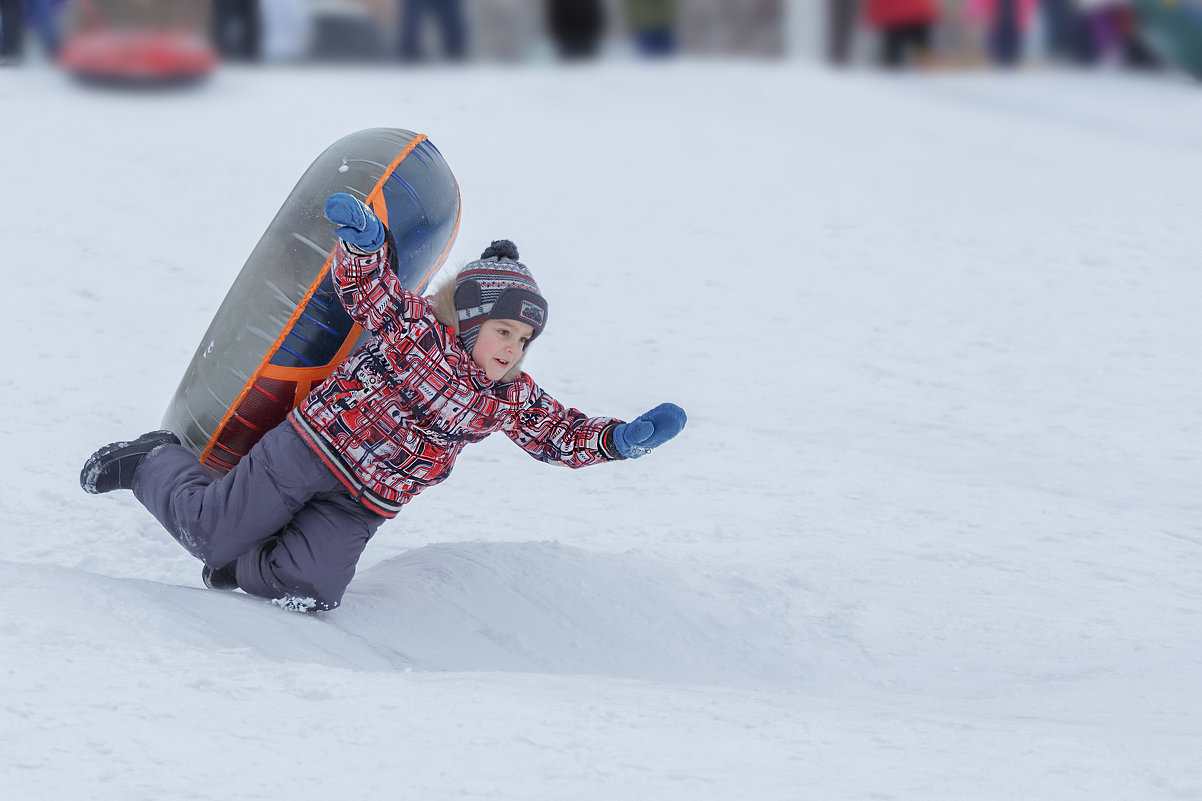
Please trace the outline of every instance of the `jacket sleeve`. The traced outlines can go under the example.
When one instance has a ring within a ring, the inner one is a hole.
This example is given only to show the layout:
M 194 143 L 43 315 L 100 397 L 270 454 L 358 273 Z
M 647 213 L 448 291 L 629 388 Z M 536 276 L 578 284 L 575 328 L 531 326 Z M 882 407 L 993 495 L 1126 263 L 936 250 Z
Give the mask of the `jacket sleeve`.
M 387 263 L 387 246 L 373 253 L 362 253 L 349 249 L 340 241 L 332 259 L 331 276 L 334 288 L 347 312 L 362 327 L 375 334 L 397 337 L 406 335 L 412 322 L 422 316 L 425 306 L 419 297 L 403 287 Z
M 530 398 L 511 425 L 504 429 L 507 436 L 528 453 L 541 461 L 575 468 L 622 459 L 613 442 L 613 429 L 622 421 L 608 417 L 588 417 L 577 409 L 567 408 L 535 384 L 524 373 L 521 380 L 529 383 Z

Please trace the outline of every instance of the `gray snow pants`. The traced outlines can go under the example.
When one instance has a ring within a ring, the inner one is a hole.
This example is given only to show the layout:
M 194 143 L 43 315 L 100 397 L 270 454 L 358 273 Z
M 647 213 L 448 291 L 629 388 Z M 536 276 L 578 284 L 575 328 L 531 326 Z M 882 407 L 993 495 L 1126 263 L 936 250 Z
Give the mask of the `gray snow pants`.
M 358 502 L 286 420 L 263 437 L 230 473 L 219 477 L 182 446 L 168 445 L 155 450 L 142 461 L 133 477 L 133 494 L 187 551 L 215 569 L 236 561 L 237 584 L 249 594 L 270 599 L 287 599 L 323 610 L 336 608 L 355 573 L 355 567 L 368 541 L 385 519 Z

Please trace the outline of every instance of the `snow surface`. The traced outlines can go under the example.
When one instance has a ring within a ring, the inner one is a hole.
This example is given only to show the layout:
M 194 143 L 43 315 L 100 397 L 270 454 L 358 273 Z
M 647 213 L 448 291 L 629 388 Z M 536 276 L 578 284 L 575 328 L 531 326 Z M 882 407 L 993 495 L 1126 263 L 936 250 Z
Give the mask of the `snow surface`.
M 893 78 L 777 65 L 685 63 L 549 69 L 224 69 L 209 84 L 176 93 L 118 93 L 78 87 L 42 67 L 0 71 L 0 229 L 6 285 L 0 317 L 3 478 L 0 596 L 0 786 L 11 799 L 1051 799 L 1202 799 L 1202 287 L 1197 231 L 1202 214 L 1202 92 L 1183 80 L 1102 74 L 953 75 Z M 453 263 L 469 261 L 493 238 L 514 238 L 553 304 L 552 325 L 527 365 L 552 394 L 592 412 L 629 417 L 667 399 L 689 410 L 686 433 L 645 460 L 578 471 L 548 469 L 498 437 L 466 452 L 451 480 L 408 507 L 372 541 L 341 610 L 305 617 L 245 596 L 203 590 L 197 564 L 126 493 L 88 497 L 77 486 L 79 466 L 97 446 L 153 429 L 228 286 L 300 174 L 325 147 L 347 133 L 377 125 L 427 132 L 460 178 L 465 213 Z

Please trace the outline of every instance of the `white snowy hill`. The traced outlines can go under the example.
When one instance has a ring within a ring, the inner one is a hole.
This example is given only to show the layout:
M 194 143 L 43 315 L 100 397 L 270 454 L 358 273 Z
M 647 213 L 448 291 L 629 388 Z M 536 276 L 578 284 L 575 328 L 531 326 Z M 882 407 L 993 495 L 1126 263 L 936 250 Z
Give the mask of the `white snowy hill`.
M 0 71 L 0 239 L 3 243 L 0 535 L 0 786 L 10 799 L 756 799 L 1202 799 L 1202 268 L 1202 91 L 1181 79 L 1073 74 L 907 76 L 833 75 L 793 66 L 685 63 L 498 70 L 225 69 L 210 83 L 185 92 L 128 94 L 82 88 L 38 67 Z M 588 411 L 630 417 L 669 399 L 690 412 L 685 434 L 646 459 L 574 472 L 545 467 L 498 437 L 466 452 L 452 480 L 420 497 L 372 541 L 341 610 L 308 618 L 243 595 L 204 591 L 197 564 L 125 493 L 92 498 L 77 487 L 79 466 L 97 446 L 153 429 L 231 280 L 305 167 L 336 138 L 377 125 L 427 132 L 461 180 L 465 214 L 452 265 L 472 259 L 492 238 L 513 238 L 551 301 L 551 322 L 527 366 L 552 394 Z

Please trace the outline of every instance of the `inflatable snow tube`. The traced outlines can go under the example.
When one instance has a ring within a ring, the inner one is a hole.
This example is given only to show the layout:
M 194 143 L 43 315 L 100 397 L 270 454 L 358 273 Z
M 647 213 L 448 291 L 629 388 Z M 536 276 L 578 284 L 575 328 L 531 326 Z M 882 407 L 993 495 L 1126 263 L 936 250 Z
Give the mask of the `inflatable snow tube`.
M 347 356 L 363 334 L 337 299 L 330 276 L 331 255 L 338 241 L 323 213 L 324 200 L 333 192 L 347 192 L 366 201 L 388 228 L 391 266 L 403 286 L 419 294 L 447 258 L 458 231 L 460 208 L 459 186 L 442 156 L 424 135 L 398 129 L 382 128 L 361 131 L 343 138 L 323 152 L 305 172 L 258 243 L 219 308 L 166 411 L 163 422 L 205 465 L 227 472 L 272 428 Z

